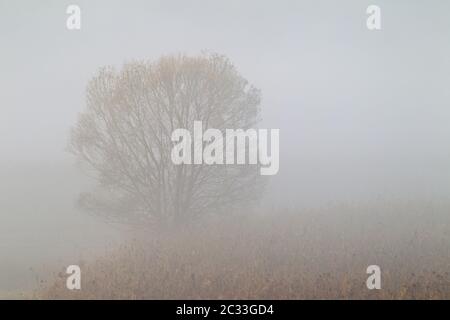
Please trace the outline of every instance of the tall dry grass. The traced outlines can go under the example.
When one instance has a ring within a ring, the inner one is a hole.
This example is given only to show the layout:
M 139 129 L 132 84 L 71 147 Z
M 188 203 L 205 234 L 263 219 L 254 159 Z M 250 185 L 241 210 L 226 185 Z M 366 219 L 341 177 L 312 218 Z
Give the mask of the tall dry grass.
M 54 281 L 43 285 L 36 293 L 35 297 L 43 299 L 397 299 L 450 299 L 450 206 L 445 204 L 407 203 L 390 203 L 359 206 L 336 206 L 316 211 L 288 210 L 242 215 L 234 215 L 224 218 L 210 218 L 185 226 L 162 230 L 139 230 L 134 233 L 135 239 L 112 253 L 82 264 L 82 290 L 70 291 L 65 288 L 66 275 L 55 276 Z M 366 267 L 373 264 L 380 265 L 382 273 L 382 290 L 368 290 L 366 286 Z

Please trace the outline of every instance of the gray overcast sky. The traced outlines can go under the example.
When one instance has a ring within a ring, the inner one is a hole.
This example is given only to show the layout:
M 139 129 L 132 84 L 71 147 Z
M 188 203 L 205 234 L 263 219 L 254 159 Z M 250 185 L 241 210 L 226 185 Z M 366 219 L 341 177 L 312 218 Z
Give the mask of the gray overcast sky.
M 297 199 L 299 194 L 311 198 L 313 194 L 351 194 L 350 198 L 359 193 L 375 194 L 407 192 L 434 195 L 448 195 L 450 190 L 450 105 L 450 1 L 226 1 L 24 1 L 0 0 L 0 133 L 1 163 L 55 163 L 70 157 L 64 152 L 70 127 L 74 124 L 78 112 L 84 108 L 84 92 L 87 82 L 100 66 L 111 64 L 118 66 L 130 59 L 156 59 L 162 55 L 181 52 L 192 54 L 207 50 L 228 55 L 246 79 L 263 91 L 263 127 L 281 128 L 281 146 L 279 184 L 293 187 L 282 190 L 292 199 Z M 66 9 L 69 4 L 78 4 L 82 11 L 82 31 L 66 31 Z M 366 27 L 366 9 L 369 4 L 378 4 L 382 11 L 382 31 L 369 31 Z

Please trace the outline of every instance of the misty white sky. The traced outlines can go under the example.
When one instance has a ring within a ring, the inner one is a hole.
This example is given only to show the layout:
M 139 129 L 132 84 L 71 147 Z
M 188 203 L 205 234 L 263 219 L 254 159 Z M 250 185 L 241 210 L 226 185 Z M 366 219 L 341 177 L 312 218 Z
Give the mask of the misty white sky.
M 192 54 L 207 50 L 227 55 L 247 79 L 263 91 L 263 127 L 280 128 L 281 140 L 280 173 L 274 180 L 287 202 L 323 200 L 353 200 L 379 196 L 406 197 L 448 197 L 450 190 L 450 1 L 297 1 L 80 1 L 22 1 L 0 0 L 0 162 L 7 166 L 34 164 L 55 164 L 72 159 L 65 151 L 69 130 L 84 107 L 84 90 L 88 81 L 100 66 L 111 64 L 118 66 L 131 59 L 156 59 L 162 55 L 182 52 Z M 380 5 L 382 13 L 382 31 L 369 31 L 366 27 L 366 9 L 369 4 Z M 69 4 L 78 4 L 82 11 L 82 31 L 66 30 L 66 9 Z

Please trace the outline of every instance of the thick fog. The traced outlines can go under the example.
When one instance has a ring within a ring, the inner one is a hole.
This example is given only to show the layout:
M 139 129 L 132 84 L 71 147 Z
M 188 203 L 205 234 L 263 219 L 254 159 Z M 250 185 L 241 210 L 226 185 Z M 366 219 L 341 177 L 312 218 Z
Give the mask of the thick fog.
M 118 227 L 112 227 L 74 207 L 77 196 L 92 183 L 77 168 L 74 157 L 66 151 L 70 130 L 85 107 L 87 83 L 101 66 L 110 65 L 120 69 L 123 63 L 137 59 L 155 60 L 164 55 L 183 53 L 197 55 L 204 51 L 224 54 L 233 62 L 239 72 L 262 93 L 261 128 L 280 128 L 280 171 L 271 181 L 263 203 L 273 207 L 321 207 L 333 202 L 356 203 L 385 199 L 446 200 L 450 198 L 450 41 L 450 3 L 446 1 L 375 1 L 382 11 L 382 30 L 371 31 L 366 28 L 366 9 L 373 1 L 102 1 L 14 1 L 0 0 L 0 291 L 19 290 L 31 284 L 29 268 L 42 268 L 48 261 L 109 244 L 119 239 Z M 81 7 L 81 30 L 69 31 L 66 27 L 66 8 L 71 3 Z

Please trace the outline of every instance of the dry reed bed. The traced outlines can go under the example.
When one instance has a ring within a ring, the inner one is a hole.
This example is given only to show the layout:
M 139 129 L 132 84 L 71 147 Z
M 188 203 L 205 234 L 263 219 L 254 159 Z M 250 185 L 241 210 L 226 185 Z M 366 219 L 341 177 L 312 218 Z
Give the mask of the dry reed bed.
M 406 203 L 391 203 L 360 206 L 337 206 L 315 211 L 283 211 L 230 216 L 226 218 L 210 218 L 185 226 L 157 231 L 147 230 L 135 231 L 133 241 L 96 260 L 82 264 L 82 291 L 68 291 L 65 286 L 65 276 L 56 277 L 53 283 L 42 286 L 35 295 L 40 299 L 57 299 L 450 299 L 450 206 L 442 204 Z M 372 264 L 380 265 L 382 272 L 382 289 L 369 291 L 366 287 L 366 267 Z

